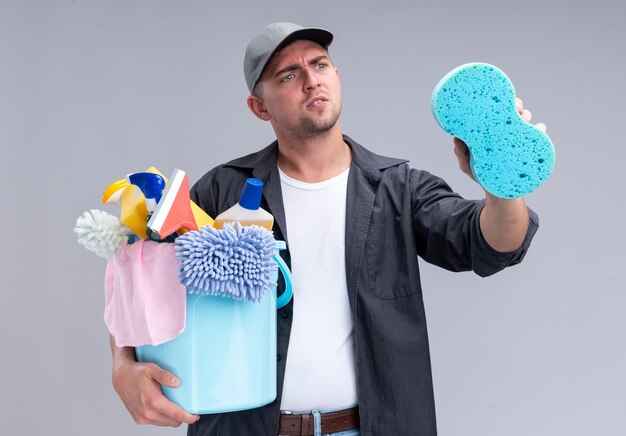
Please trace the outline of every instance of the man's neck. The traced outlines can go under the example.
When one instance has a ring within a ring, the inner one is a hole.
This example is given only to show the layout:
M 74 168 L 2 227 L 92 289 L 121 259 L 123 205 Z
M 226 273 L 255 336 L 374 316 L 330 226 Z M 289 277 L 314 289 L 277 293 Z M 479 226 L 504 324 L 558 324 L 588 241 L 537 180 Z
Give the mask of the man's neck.
M 283 136 L 278 138 L 279 148 L 277 162 L 281 170 L 290 177 L 305 182 L 312 183 L 324 181 L 340 174 L 350 166 L 351 160 L 351 149 L 343 140 L 341 129 L 338 123 L 326 133 L 309 138 L 292 138 Z

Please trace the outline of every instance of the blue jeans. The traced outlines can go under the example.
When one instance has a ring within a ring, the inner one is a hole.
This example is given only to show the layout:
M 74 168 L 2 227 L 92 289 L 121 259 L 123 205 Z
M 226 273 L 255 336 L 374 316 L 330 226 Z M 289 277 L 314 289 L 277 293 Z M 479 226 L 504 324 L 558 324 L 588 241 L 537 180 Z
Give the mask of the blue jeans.
M 325 434 L 322 436 L 360 436 L 360 430 L 358 429 L 354 429 L 352 430 L 348 430 L 340 432 Z
M 355 429 L 338 432 L 332 433 L 321 433 L 321 414 L 324 413 L 334 412 L 338 410 L 313 410 L 309 412 L 313 415 L 314 425 L 314 436 L 360 436 L 360 429 Z M 299 414 L 308 412 L 293 412 Z

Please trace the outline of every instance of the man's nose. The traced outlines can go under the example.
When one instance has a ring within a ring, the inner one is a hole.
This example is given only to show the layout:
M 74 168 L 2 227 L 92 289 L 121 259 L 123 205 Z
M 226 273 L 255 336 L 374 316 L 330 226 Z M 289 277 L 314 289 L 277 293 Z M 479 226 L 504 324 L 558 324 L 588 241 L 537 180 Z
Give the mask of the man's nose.
M 319 79 L 313 70 L 309 67 L 303 69 L 303 77 L 304 81 L 303 86 L 304 91 L 308 92 L 316 88 L 320 85 Z

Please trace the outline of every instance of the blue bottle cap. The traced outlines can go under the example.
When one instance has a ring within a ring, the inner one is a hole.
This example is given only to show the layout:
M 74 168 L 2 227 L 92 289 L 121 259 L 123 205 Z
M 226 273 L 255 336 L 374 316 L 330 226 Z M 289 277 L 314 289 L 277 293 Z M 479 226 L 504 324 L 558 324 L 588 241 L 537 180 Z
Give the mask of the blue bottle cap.
M 243 189 L 239 202 L 240 206 L 246 209 L 253 210 L 259 209 L 261 201 L 262 191 L 263 187 L 263 183 L 261 180 L 254 178 L 248 178 Z
M 165 186 L 165 180 L 158 174 L 146 172 L 131 173 L 127 176 L 129 183 L 136 185 L 140 188 L 146 199 L 154 199 L 157 204 L 160 200 Z

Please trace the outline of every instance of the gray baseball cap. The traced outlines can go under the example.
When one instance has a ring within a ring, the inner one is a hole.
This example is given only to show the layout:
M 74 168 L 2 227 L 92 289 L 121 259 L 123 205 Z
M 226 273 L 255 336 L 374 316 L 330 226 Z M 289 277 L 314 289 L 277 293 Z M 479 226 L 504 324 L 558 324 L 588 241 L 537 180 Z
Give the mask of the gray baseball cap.
M 333 35 L 330 31 L 320 28 L 310 27 L 306 28 L 293 23 L 280 22 L 282 23 L 272 23 L 266 26 L 261 33 L 250 42 L 246 49 L 244 60 L 244 74 L 249 91 L 252 93 L 265 67 L 273 54 L 279 49 L 296 40 L 303 39 L 310 40 L 315 42 L 326 48 L 330 45 L 333 39 Z

